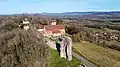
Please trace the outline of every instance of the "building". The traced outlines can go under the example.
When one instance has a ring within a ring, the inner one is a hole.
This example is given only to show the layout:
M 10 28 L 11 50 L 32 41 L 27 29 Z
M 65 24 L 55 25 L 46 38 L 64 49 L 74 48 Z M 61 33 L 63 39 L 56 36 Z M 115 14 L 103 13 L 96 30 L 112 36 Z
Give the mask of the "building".
M 26 17 L 25 19 L 22 23 L 23 27 L 23 29 L 28 30 L 29 28 L 29 23 L 30 23 Z
M 47 25 L 45 26 L 44 27 L 44 36 L 61 36 L 61 35 L 65 34 L 65 30 L 63 26 L 61 25 Z
M 42 25 L 38 24 L 36 27 L 36 29 L 38 32 L 42 32 L 44 36 L 60 36 L 65 34 L 65 30 L 63 26 L 61 25 L 56 25 L 56 22 L 54 20 L 53 23 L 52 21 L 50 25 Z
M 56 20 L 52 20 L 54 21 L 51 21 L 50 25 L 56 25 Z

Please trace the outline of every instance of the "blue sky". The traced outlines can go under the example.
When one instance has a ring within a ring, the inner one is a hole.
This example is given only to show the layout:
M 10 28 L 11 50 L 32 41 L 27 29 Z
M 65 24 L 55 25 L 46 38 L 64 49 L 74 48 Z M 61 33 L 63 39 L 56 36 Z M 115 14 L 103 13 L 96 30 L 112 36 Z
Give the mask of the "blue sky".
M 84 12 L 93 11 L 119 11 L 120 9 L 120 0 L 0 0 L 0 14 L 11 14 L 26 13 L 40 13 L 45 12 L 54 13 L 69 12 L 82 12 L 86 11 Z

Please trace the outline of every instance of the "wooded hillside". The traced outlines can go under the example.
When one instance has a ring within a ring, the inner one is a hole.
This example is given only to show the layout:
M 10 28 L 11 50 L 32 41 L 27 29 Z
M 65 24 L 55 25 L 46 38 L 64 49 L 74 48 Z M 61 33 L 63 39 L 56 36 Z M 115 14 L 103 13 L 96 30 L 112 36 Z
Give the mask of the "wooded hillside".
M 15 17 L 14 16 L 15 20 L 11 20 L 14 18 L 9 17 L 5 17 L 6 18 L 1 20 L 0 31 L 0 67 L 45 67 L 49 66 L 47 64 L 48 48 L 46 44 L 44 43 L 44 39 L 41 34 L 41 38 L 39 39 L 36 37 L 35 32 L 32 28 L 30 30 L 26 31 L 18 27 L 20 21 L 21 23 L 21 20 Z M 4 19 L 7 19 L 8 20 L 6 20 Z

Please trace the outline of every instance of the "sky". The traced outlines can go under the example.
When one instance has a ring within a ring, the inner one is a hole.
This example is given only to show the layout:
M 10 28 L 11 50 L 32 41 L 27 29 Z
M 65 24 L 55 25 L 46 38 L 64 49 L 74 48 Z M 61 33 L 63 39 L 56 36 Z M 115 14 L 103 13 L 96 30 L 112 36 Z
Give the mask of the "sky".
M 28 13 L 41 13 L 45 12 L 50 13 L 55 13 L 70 12 L 82 12 L 97 11 L 120 11 L 120 0 L 0 0 L 0 14 L 13 14 Z

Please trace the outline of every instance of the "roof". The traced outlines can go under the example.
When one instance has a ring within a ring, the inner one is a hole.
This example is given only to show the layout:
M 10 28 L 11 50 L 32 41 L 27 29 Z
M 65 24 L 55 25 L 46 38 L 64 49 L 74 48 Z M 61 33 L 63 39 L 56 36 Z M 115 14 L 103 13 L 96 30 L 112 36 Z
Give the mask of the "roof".
M 65 28 L 61 25 L 46 25 L 45 27 L 46 31 L 56 31 L 62 29 L 63 29 Z

